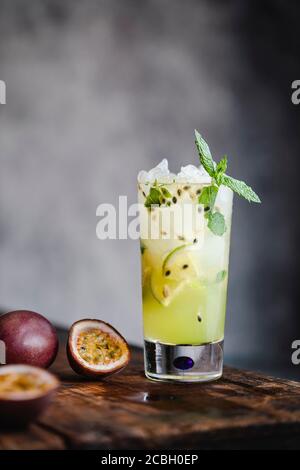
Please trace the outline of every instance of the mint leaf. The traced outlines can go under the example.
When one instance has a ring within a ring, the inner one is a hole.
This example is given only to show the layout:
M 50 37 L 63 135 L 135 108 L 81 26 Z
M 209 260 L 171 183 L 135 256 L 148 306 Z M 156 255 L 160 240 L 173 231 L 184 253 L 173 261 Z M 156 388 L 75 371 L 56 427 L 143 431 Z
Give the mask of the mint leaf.
M 144 203 L 145 207 L 149 208 L 153 205 L 159 205 L 160 207 L 161 201 L 160 203 L 161 197 L 161 195 L 160 190 L 152 186 L 150 189 L 149 193 Z
M 171 199 L 172 195 L 166 188 L 158 185 L 157 181 L 155 181 L 154 185 L 151 187 L 148 196 L 146 197 L 145 204 L 144 202 L 145 207 L 149 208 L 153 205 L 157 205 L 159 206 L 165 203 L 166 203 L 166 199 Z
M 221 270 L 223 271 L 220 271 L 217 273 L 216 280 L 217 283 L 221 282 L 226 278 L 227 272 L 226 270 Z
M 217 165 L 215 171 L 215 176 L 214 176 L 217 183 L 219 186 L 221 183 L 221 179 L 227 168 L 227 156 L 224 156 Z
M 195 143 L 199 154 L 200 162 L 204 168 L 211 177 L 214 177 L 215 169 L 214 161 L 213 160 L 209 147 L 205 140 L 204 140 L 197 130 L 195 130 Z
M 261 201 L 257 194 L 244 182 L 233 178 L 225 174 L 224 174 L 221 179 L 221 184 L 222 184 L 228 187 L 238 194 L 238 195 L 243 197 L 250 202 L 260 203 Z
M 222 214 L 218 212 L 213 212 L 215 213 L 210 213 L 208 219 L 208 227 L 214 234 L 218 236 L 222 236 L 225 233 L 226 229 L 225 219 L 223 215 L 224 214 Z
M 210 210 L 212 209 L 215 203 L 216 198 L 218 191 L 218 187 L 211 185 L 213 186 L 204 187 L 198 199 L 199 204 L 202 204 L 206 206 L 209 206 Z

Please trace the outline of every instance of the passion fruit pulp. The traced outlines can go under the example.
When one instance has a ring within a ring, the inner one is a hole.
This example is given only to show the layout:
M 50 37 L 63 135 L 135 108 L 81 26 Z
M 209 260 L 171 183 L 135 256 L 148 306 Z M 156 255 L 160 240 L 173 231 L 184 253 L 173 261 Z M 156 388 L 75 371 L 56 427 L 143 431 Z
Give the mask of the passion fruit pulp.
M 27 365 L 8 365 L 0 367 L 0 417 L 1 415 L 0 425 L 11 426 L 23 426 L 36 419 L 41 413 L 45 411 L 52 399 L 54 394 L 59 386 L 59 382 L 54 375 L 40 368 Z
M 109 324 L 100 320 L 90 319 L 83 319 L 73 324 L 70 330 L 67 345 L 67 354 L 70 365 L 74 371 L 82 375 L 93 378 L 102 378 L 121 371 L 128 363 L 130 359 L 130 353 L 128 345 L 126 341 L 118 331 Z
M 25 310 L 20 310 L 7 313 L 0 317 L 0 340 L 5 344 L 6 364 L 26 364 L 38 367 L 47 368 L 52 364 L 56 357 L 58 349 L 58 340 L 56 331 L 49 321 L 44 317 L 38 313 Z

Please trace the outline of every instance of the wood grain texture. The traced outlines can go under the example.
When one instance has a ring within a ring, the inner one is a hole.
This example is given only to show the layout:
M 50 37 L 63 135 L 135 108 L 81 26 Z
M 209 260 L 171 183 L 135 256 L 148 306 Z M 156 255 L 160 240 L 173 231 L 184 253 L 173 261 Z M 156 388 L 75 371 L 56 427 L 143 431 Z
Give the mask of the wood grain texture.
M 0 449 L 140 449 L 264 448 L 276 447 L 289 448 L 300 448 L 300 383 L 277 379 L 259 374 L 226 367 L 221 381 L 205 384 L 175 384 L 152 382 L 144 378 L 142 351 L 132 348 L 132 361 L 125 371 L 100 382 L 89 381 L 75 374 L 68 366 L 63 347 L 53 368 L 62 381 L 62 385 L 52 405 L 38 422 L 21 432 L 0 431 Z

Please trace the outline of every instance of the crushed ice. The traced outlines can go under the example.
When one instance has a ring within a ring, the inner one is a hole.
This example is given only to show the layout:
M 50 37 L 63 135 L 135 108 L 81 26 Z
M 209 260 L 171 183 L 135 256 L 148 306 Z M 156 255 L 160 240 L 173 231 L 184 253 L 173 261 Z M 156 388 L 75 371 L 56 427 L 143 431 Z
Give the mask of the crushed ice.
M 208 174 L 202 166 L 198 167 L 191 165 L 183 166 L 178 174 L 170 173 L 168 166 L 168 159 L 163 159 L 158 165 L 147 172 L 143 170 L 139 172 L 138 177 L 138 181 L 141 183 L 150 183 L 156 180 L 159 182 L 164 183 L 180 182 L 181 183 L 210 183 L 211 179 Z

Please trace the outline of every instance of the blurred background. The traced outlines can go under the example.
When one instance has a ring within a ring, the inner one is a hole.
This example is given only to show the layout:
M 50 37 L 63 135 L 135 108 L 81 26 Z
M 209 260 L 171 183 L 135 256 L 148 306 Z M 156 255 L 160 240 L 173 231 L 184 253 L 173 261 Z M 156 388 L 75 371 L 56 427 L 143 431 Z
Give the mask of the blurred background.
M 173 170 L 178 171 L 181 165 L 198 162 L 192 137 L 195 126 L 204 135 L 217 159 L 225 153 L 229 156 L 229 173 L 248 182 L 260 194 L 263 204 L 259 207 L 235 198 L 225 351 L 227 363 L 300 379 L 300 368 L 291 364 L 291 342 L 300 338 L 298 237 L 299 233 L 298 180 L 300 106 L 291 103 L 291 82 L 300 78 L 298 17 L 297 2 L 272 1 L 162 0 L 63 0 L 0 0 L 0 78 L 7 84 L 7 105 L 0 105 L 0 306 L 2 311 L 25 308 L 40 312 L 57 324 L 66 327 L 79 318 L 95 316 L 111 322 L 134 344 L 142 343 L 139 247 L 135 240 L 99 241 L 96 237 L 96 207 L 103 202 L 117 203 L 119 194 L 128 196 L 129 204 L 136 201 L 136 174 L 141 169 L 150 169 L 166 156 Z

